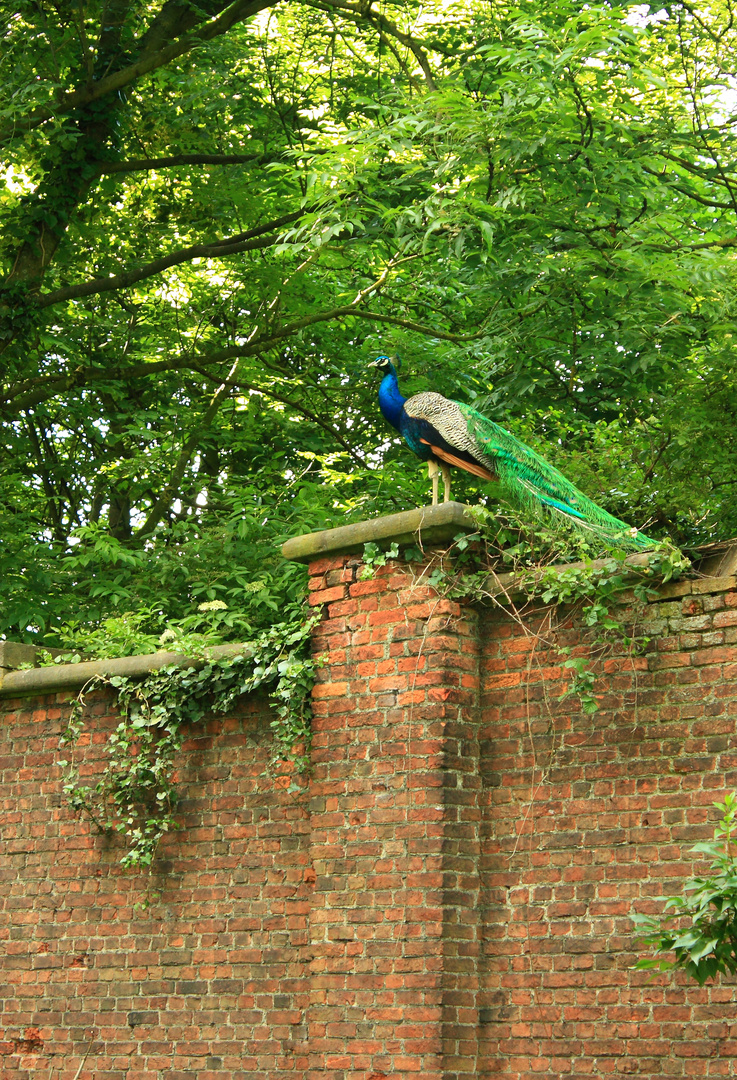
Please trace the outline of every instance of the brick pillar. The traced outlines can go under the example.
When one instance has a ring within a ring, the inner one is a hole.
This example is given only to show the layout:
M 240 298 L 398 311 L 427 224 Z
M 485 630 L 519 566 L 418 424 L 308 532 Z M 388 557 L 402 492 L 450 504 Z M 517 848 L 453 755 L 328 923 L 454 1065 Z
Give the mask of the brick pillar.
M 324 606 L 325 617 L 315 634 L 316 652 L 329 654 L 315 690 L 311 842 L 316 880 L 311 922 L 313 966 L 309 1018 L 310 1080 L 369 1080 L 416 1075 L 424 1080 L 465 1080 L 477 1070 L 476 1024 L 478 873 L 478 763 L 476 717 L 478 670 L 476 623 L 472 613 L 415 581 L 418 573 L 397 562 L 379 569 L 372 580 L 358 580 L 359 558 L 346 556 L 311 563 L 311 604 Z

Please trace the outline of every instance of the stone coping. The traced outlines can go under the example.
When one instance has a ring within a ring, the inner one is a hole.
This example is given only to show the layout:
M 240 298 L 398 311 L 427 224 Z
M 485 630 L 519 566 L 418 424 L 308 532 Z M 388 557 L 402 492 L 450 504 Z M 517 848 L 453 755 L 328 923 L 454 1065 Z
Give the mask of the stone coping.
M 540 583 L 549 571 L 598 570 L 606 568 L 610 563 L 609 558 L 558 564 L 552 563 L 537 570 L 530 570 L 526 572 L 509 572 L 498 574 L 489 573 L 487 580 L 489 593 L 495 597 L 503 595 L 518 595 L 532 585 Z M 620 565 L 625 578 L 640 576 L 649 567 L 650 551 L 631 553 Z M 524 589 L 517 583 L 524 582 Z M 652 581 L 657 584 L 656 579 Z
M 622 564 L 622 576 L 627 580 L 642 581 L 657 591 L 660 601 L 693 594 L 698 595 L 731 591 L 737 588 L 737 577 L 730 575 L 721 576 L 703 575 L 700 570 L 697 577 L 681 578 L 663 585 L 654 574 L 651 578 L 643 577 L 649 561 L 647 552 L 631 554 Z M 490 597 L 502 604 L 516 597 L 527 595 L 529 585 L 541 582 L 547 571 L 552 570 L 602 569 L 608 565 L 608 560 L 601 559 L 567 564 L 552 564 L 538 571 L 531 571 L 525 574 L 509 573 L 496 575 L 490 574 L 487 579 L 487 589 Z M 525 589 L 520 586 L 520 579 L 525 581 Z
M 425 547 L 452 540 L 459 532 L 475 532 L 478 527 L 464 504 L 453 501 L 429 506 L 292 538 L 282 545 L 282 554 L 289 560 L 308 563 L 318 558 L 360 552 L 365 544 L 370 542 L 388 544 L 409 545 L 414 543 Z
M 160 651 L 156 653 L 109 659 L 85 661 L 75 664 L 63 664 L 17 670 L 12 670 L 12 663 L 35 663 L 36 647 L 3 641 L 0 645 L 0 698 L 44 694 L 67 690 L 78 690 L 96 676 L 144 677 L 151 672 L 170 666 L 201 668 L 211 659 L 215 660 L 249 654 L 251 645 L 232 643 L 207 648 L 204 659 L 169 651 Z

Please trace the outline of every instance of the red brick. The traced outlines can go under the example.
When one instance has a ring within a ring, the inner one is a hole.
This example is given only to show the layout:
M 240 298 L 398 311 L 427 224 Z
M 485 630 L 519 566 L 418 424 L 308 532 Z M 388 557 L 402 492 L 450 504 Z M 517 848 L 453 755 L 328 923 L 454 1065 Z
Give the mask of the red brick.
M 713 626 L 733 626 L 737 625 L 737 611 L 732 610 L 730 611 L 720 611 L 716 612 L 713 618 Z
M 308 572 L 310 577 L 321 576 L 330 571 L 338 570 L 342 570 L 351 558 L 350 555 L 317 559 L 308 565 Z
M 356 613 L 359 609 L 357 600 L 344 600 L 340 602 L 330 604 L 329 613 L 330 618 L 352 615 Z
M 708 664 L 732 663 L 737 661 L 737 647 L 725 647 L 706 648 L 691 654 L 691 663 L 695 665 Z
M 89 1075 L 233 1080 L 254 1074 L 274 1080 L 382 1080 L 396 1074 L 459 1080 L 497 1072 L 515 1080 L 541 1075 L 731 1075 L 733 990 L 730 983 L 701 990 L 680 979 L 637 972 L 632 910 L 655 913 L 697 867 L 689 848 L 711 835 L 718 814 L 711 805 L 737 784 L 737 652 L 712 635 L 737 627 L 733 592 L 705 591 L 692 581 L 665 587 L 648 625 L 672 624 L 649 643 L 647 658 L 614 649 L 595 660 L 598 713 L 584 715 L 577 697 L 560 697 L 568 678 L 555 644 L 589 657 L 589 632 L 569 611 L 561 628 L 530 610 L 522 627 L 505 613 L 440 599 L 395 564 L 366 582 L 353 581 L 356 559 L 317 560 L 312 598 L 329 606 L 315 633 L 315 648 L 329 653 L 314 695 L 313 775 L 304 779 L 308 801 L 265 777 L 271 716 L 264 698 L 246 699 L 229 717 L 208 719 L 189 734 L 181 755 L 183 828 L 167 838 L 163 854 L 172 864 L 156 877 L 164 894 L 148 911 L 134 911 L 138 879 L 117 869 L 116 846 L 73 817 L 61 801 L 56 736 L 69 706 L 58 696 L 9 704 L 0 733 L 0 767 L 5 813 L 5 867 L 0 868 L 0 927 L 5 955 L 3 1080 L 46 1080 L 77 1072 L 88 1031 L 94 1038 Z M 115 714 L 105 694 L 94 699 L 88 735 L 76 751 L 84 775 L 98 780 Z M 702 611 L 712 613 L 715 629 L 696 637 Z M 33 1029 L 54 1054 L 32 1052 Z
M 347 594 L 347 587 L 344 585 L 339 585 L 328 589 L 324 589 L 310 594 L 308 601 L 311 606 L 327 603 L 332 603 L 343 599 Z
M 404 610 L 393 609 L 386 611 L 373 611 L 369 616 L 369 625 L 372 627 L 383 627 L 400 623 L 405 623 L 407 616 Z
M 359 597 L 371 595 L 384 592 L 385 586 L 383 579 L 374 579 L 370 580 L 360 580 L 351 585 L 349 591 L 351 597 Z
M 254 1050 L 262 1054 L 259 1027 L 272 1016 L 269 1050 L 273 1077 L 282 1076 L 278 1062 L 293 1057 L 291 1018 L 302 1016 L 308 1000 L 305 916 L 299 913 L 302 871 L 309 858 L 309 823 L 294 808 L 293 797 L 275 787 L 271 789 L 268 817 L 250 819 L 262 802 L 258 794 L 269 755 L 268 742 L 253 735 L 267 732 L 271 717 L 264 698 L 241 702 L 230 717 L 207 721 L 208 739 L 197 730 L 183 754 L 198 775 L 182 830 L 168 838 L 161 856 L 172 861 L 171 870 L 157 876 L 164 894 L 147 910 L 133 911 L 133 903 L 144 896 L 146 879 L 118 869 L 119 850 L 73 816 L 60 797 L 60 782 L 48 782 L 48 769 L 33 766 L 47 758 L 43 745 L 58 747 L 58 734 L 69 705 L 35 709 L 33 729 L 23 736 L 3 724 L 0 729 L 20 797 L 31 801 L 43 826 L 35 837 L 26 830 L 26 892 L 23 907 L 14 911 L 0 881 L 0 905 L 23 932 L 17 983 L 6 978 L 9 991 L 16 990 L 14 1008 L 3 1012 L 8 1057 L 3 1080 L 19 1080 L 30 1068 L 37 1080 L 51 1080 L 61 1066 L 64 1076 L 76 1074 L 88 1049 L 92 1052 L 82 1075 L 135 1076 L 143 1080 L 162 1074 L 208 1076 L 209 1034 L 203 1035 L 220 1007 L 206 1002 L 229 1002 L 218 1026 L 219 1077 L 228 1080 Z M 264 946 L 256 951 L 247 984 L 262 1001 L 257 1023 L 246 999 L 235 1005 L 247 982 L 231 968 L 240 961 L 233 944 L 239 932 L 233 913 L 234 896 L 241 922 Z M 269 878 L 256 869 L 247 893 L 235 872 L 253 846 L 268 854 Z M 117 721 L 108 694 L 97 694 L 90 725 L 97 734 L 109 733 Z M 96 737 L 74 753 L 96 774 L 105 746 Z M 277 890 L 290 897 L 292 928 L 276 917 Z M 181 1033 L 182 1002 L 196 1002 L 202 1013 L 189 1023 L 186 1038 Z M 52 924 L 46 918 L 50 901 L 61 909 Z M 193 997 L 179 996 L 186 984 Z

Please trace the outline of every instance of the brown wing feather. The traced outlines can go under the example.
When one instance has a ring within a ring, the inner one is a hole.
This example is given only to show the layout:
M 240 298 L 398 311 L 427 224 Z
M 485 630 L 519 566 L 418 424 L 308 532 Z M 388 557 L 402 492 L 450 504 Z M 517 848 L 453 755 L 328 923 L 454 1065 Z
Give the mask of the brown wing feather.
M 494 480 L 494 475 L 480 464 L 474 462 L 472 463 L 465 460 L 452 454 L 443 448 L 434 445 L 423 439 L 419 440 L 426 445 L 429 445 L 435 456 L 472 474 L 487 480 Z

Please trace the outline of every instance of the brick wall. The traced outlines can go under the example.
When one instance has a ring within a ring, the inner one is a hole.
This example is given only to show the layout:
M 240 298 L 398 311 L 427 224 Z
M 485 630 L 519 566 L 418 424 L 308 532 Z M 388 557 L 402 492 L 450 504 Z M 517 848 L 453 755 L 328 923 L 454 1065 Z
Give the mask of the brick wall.
M 682 980 L 634 973 L 631 910 L 650 911 L 692 871 L 687 847 L 712 833 L 715 801 L 737 786 L 737 595 L 734 578 L 668 585 L 648 610 L 649 655 L 610 658 L 598 683 L 603 707 L 591 717 L 561 695 L 564 673 L 540 612 L 519 623 L 498 609 L 477 609 L 440 598 L 402 564 L 389 564 L 368 581 L 358 579 L 356 557 L 313 563 L 311 601 L 325 610 L 314 647 L 329 656 L 315 691 L 314 773 L 306 803 L 296 802 L 262 775 L 268 753 L 268 707 L 262 699 L 245 700 L 236 715 L 193 731 L 182 764 L 182 828 L 164 847 L 150 907 L 136 910 L 141 879 L 118 870 L 116 850 L 67 811 L 55 762 L 64 706 L 60 696 L 5 702 L 0 734 L 3 811 L 0 929 L 5 987 L 0 990 L 1 1080 L 86 1080 L 90 1077 L 307 1080 L 383 1080 L 390 1077 L 466 1080 L 475 1077 L 729 1076 L 737 1074 L 733 984 L 694 988 Z M 98 734 L 86 750 L 91 775 L 100 765 L 105 728 L 114 723 L 110 702 L 100 697 L 90 729 Z M 582 630 L 564 623 L 557 640 L 582 649 Z
M 0 875 L 0 939 L 2 979 L 0 990 L 0 1074 L 4 1080 L 88 1080 L 92 1077 L 114 1080 L 237 1080 L 303 1076 L 307 1065 L 304 1021 L 307 989 L 308 911 L 312 882 L 309 870 L 309 821 L 305 813 L 261 776 L 269 756 L 268 715 L 263 700 L 245 702 L 238 715 L 204 725 L 184 747 L 182 829 L 163 849 L 159 870 L 149 885 L 162 894 L 147 909 L 135 908 L 143 899 L 140 876 L 119 871 L 120 849 L 71 816 L 61 793 L 58 740 L 64 704 L 51 697 L 7 703 L 0 731 L 0 778 L 3 812 Z M 101 734 L 114 723 L 109 700 L 99 696 L 88 728 Z M 100 735 L 93 735 L 93 745 L 81 749 L 83 770 L 92 781 L 101 763 Z
M 329 655 L 316 690 L 312 832 L 312 852 L 316 875 L 315 907 L 311 916 L 314 959 L 310 1035 L 313 1075 L 345 1080 L 391 1076 L 454 1077 L 473 1072 L 477 1054 L 476 1025 L 479 809 L 478 744 L 475 709 L 478 687 L 478 633 L 473 613 L 413 582 L 411 574 L 396 566 L 383 567 L 372 581 L 356 580 L 357 559 L 313 563 L 311 603 L 327 605 L 327 616 L 316 637 L 316 649 Z
M 630 911 L 659 912 L 658 897 L 676 892 L 695 868 L 687 849 L 712 834 L 719 815 L 712 804 L 737 788 L 737 598 L 734 579 L 710 579 L 666 586 L 647 612 L 644 630 L 652 636 L 647 657 L 610 659 L 600 682 L 602 709 L 590 717 L 559 700 L 562 674 L 557 655 L 529 633 L 540 630 L 549 638 L 547 620 L 528 619 L 524 626 L 489 613 L 485 616 L 480 730 L 483 816 L 481 870 L 484 919 L 479 1015 L 483 1073 L 519 1079 L 542 1075 L 571 1076 L 577 1080 L 624 1075 L 654 1078 L 737 1076 L 737 1053 L 734 980 L 722 979 L 717 986 L 699 989 L 682 977 L 650 976 L 631 970 L 636 959 Z M 562 641 L 574 646 L 582 639 L 576 626 L 562 632 Z

